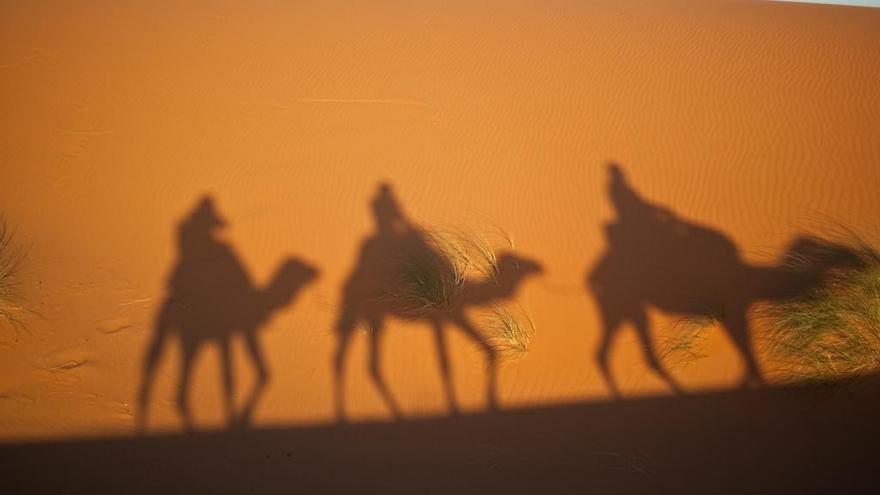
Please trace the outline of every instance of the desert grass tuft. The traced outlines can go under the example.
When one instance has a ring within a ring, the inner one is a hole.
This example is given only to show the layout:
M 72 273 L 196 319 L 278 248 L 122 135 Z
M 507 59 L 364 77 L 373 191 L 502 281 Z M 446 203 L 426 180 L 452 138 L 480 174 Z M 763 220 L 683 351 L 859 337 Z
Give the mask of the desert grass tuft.
M 830 272 L 817 288 L 798 297 L 766 305 L 758 313 L 767 324 L 766 342 L 769 353 L 776 360 L 786 378 L 794 380 L 826 380 L 864 374 L 880 369 L 880 252 L 863 240 L 851 235 L 847 245 L 855 256 L 857 262 Z M 801 268 L 807 260 L 792 259 L 791 263 L 794 269 Z
M 495 305 L 484 315 L 482 327 L 490 343 L 502 357 L 519 357 L 528 352 L 535 332 L 534 323 L 526 311 L 520 308 L 507 307 Z
M 444 311 L 453 306 L 465 281 L 466 272 L 463 267 L 443 253 L 431 250 L 423 252 L 401 253 L 397 261 L 387 296 L 405 312 L 416 317 L 438 311 Z
M 708 356 L 703 350 L 705 344 L 706 334 L 710 329 L 718 326 L 723 320 L 723 311 L 713 309 L 702 315 L 691 316 L 680 318 L 673 324 L 668 336 L 660 339 L 660 359 L 671 366 L 685 366 Z
M 16 248 L 13 242 L 14 235 L 3 218 L 0 216 L 0 320 L 4 321 L 17 328 L 23 327 L 22 318 L 26 310 L 23 304 L 20 284 L 18 276 L 25 255 L 24 251 Z
M 428 231 L 419 231 L 417 240 L 395 254 L 392 279 L 389 284 L 385 296 L 397 306 L 398 310 L 413 317 L 423 317 L 431 314 L 449 312 L 457 303 L 462 289 L 468 279 L 494 280 L 500 271 L 495 247 L 502 243 L 504 248 L 513 248 L 513 243 L 509 236 L 499 229 L 493 235 L 463 228 L 447 228 Z M 481 313 L 481 330 L 492 346 L 504 357 L 519 356 L 528 351 L 534 331 L 534 324 L 524 310 L 493 305 L 489 310 Z
M 422 316 L 432 312 L 445 311 L 454 306 L 466 279 L 473 276 L 492 278 L 498 274 L 498 264 L 494 246 L 488 235 L 460 228 L 418 231 L 421 241 L 414 242 L 401 252 L 397 253 L 393 269 L 394 273 L 386 295 L 406 312 L 414 316 Z
M 489 234 L 471 229 L 458 227 L 456 228 L 437 229 L 428 233 L 432 243 L 441 253 L 455 264 L 461 272 L 467 274 L 474 273 L 485 278 L 495 278 L 498 273 L 498 261 L 496 255 L 498 240 L 502 241 L 505 248 L 513 248 L 513 242 L 509 235 L 501 229 L 495 229 L 494 236 Z M 493 243 L 493 237 L 498 238 Z

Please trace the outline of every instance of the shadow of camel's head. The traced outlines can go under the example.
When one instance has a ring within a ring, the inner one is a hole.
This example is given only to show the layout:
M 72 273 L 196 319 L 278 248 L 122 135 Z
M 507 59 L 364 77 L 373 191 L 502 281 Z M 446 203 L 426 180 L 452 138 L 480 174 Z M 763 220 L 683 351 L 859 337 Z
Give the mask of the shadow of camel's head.
M 816 274 L 827 269 L 840 268 L 861 268 L 865 262 L 856 251 L 849 247 L 817 238 L 812 236 L 805 235 L 797 238 L 789 245 L 786 251 L 784 264 L 789 268 L 797 271 L 816 272 Z
M 544 270 L 543 266 L 538 261 L 523 257 L 506 251 L 497 257 L 498 274 L 512 275 L 514 274 L 520 278 L 525 278 L 528 276 L 543 274 Z
M 311 283 L 318 278 L 319 273 L 318 269 L 296 258 L 288 258 L 280 265 L 267 289 L 266 294 L 270 308 L 276 309 L 287 305 L 291 303 L 296 295 L 302 288 Z

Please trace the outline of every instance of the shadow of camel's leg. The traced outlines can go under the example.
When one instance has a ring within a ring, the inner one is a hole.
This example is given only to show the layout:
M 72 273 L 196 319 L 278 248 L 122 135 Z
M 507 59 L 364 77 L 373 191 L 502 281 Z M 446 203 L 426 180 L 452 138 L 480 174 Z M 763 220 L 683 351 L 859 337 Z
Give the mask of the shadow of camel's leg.
M 676 393 L 681 394 L 683 390 L 674 379 L 661 364 L 654 348 L 653 342 L 651 339 L 646 313 L 641 308 L 632 315 L 631 319 L 639 337 L 645 359 L 649 365 Z
M 438 355 L 440 371 L 447 400 L 451 413 L 458 414 L 458 406 L 454 388 L 451 378 L 451 371 L 449 363 L 448 352 L 443 325 L 441 321 L 436 320 L 432 321 Z
M 183 420 L 185 429 L 189 431 L 193 429 L 193 424 L 188 400 L 189 398 L 189 383 L 196 350 L 196 346 L 184 344 L 181 354 L 181 368 L 177 394 L 176 399 L 178 408 Z
M 749 338 L 749 325 L 746 316 L 746 311 L 744 307 L 742 308 L 736 308 L 729 313 L 725 319 L 724 325 L 727 330 L 730 337 L 743 359 L 745 367 L 745 374 L 743 380 L 742 386 L 747 387 L 751 385 L 763 385 L 763 378 L 759 367 L 754 357 Z
M 160 317 L 160 322 L 155 330 L 153 339 L 150 344 L 145 358 L 144 367 L 140 390 L 138 398 L 138 404 L 136 420 L 136 432 L 143 432 L 147 426 L 149 402 L 151 391 L 157 365 L 164 349 L 167 332 L 169 331 L 168 326 L 162 322 Z
M 224 408 L 229 426 L 236 424 L 236 416 L 234 408 L 234 378 L 231 366 L 230 343 L 227 339 L 221 339 L 218 343 L 221 361 L 220 365 L 223 385 L 223 392 Z
M 496 410 L 499 408 L 497 396 L 497 352 L 487 340 L 485 340 L 463 314 L 458 314 L 454 316 L 454 321 L 459 328 L 483 349 L 486 356 L 487 364 L 487 408 L 490 410 Z
M 374 322 L 370 324 L 369 337 L 369 348 L 368 369 L 370 376 L 390 410 L 395 420 L 401 419 L 403 415 L 396 401 L 385 382 L 380 370 L 381 362 L 381 354 L 380 337 L 383 325 L 379 322 Z
M 255 329 L 249 329 L 245 331 L 245 343 L 248 354 L 257 372 L 257 380 L 251 393 L 239 418 L 239 421 L 242 426 L 250 425 L 253 412 L 269 380 L 269 373 L 264 361 L 262 351 L 256 336 Z
M 336 418 L 338 422 L 345 422 L 346 418 L 345 409 L 344 384 L 345 372 L 345 361 L 354 327 L 354 323 L 348 323 L 337 328 L 337 344 L 333 359 L 334 379 L 334 407 Z
M 609 359 L 610 348 L 613 336 L 615 335 L 620 326 L 621 322 L 620 318 L 611 317 L 607 312 L 602 309 L 603 305 L 600 302 L 600 316 L 602 325 L 602 332 L 601 339 L 596 354 L 596 361 L 603 379 L 613 399 L 614 398 L 620 398 L 620 393 L 615 380 L 610 370 Z

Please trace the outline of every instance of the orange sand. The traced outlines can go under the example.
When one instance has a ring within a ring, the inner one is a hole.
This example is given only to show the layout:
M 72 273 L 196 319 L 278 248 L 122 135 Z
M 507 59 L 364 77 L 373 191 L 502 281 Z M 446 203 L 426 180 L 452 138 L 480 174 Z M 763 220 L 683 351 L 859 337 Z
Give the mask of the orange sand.
M 143 358 L 175 259 L 177 226 L 206 193 L 229 223 L 225 236 L 258 284 L 265 284 L 284 256 L 297 256 L 319 267 L 322 275 L 260 333 L 272 379 L 253 419 L 256 425 L 322 422 L 333 419 L 331 358 L 340 288 L 355 262 L 359 244 L 373 227 L 369 203 L 381 181 L 390 181 L 406 214 L 425 225 L 496 224 L 512 235 L 518 253 L 541 260 L 544 276 L 524 282 L 517 300 L 528 308 L 538 330 L 528 355 L 502 365 L 499 381 L 501 406 L 526 406 L 609 396 L 593 358 L 600 333 L 595 304 L 583 286 L 584 275 L 606 246 L 602 225 L 613 217 L 606 189 L 606 161 L 618 161 L 638 194 L 686 219 L 724 232 L 749 263 L 773 263 L 795 233 L 837 221 L 868 237 L 878 232 L 880 177 L 880 10 L 740 1 L 462 2 L 453 7 L 399 2 L 298 2 L 139 8 L 105 2 L 16 3 L 0 6 L 0 89 L 3 117 L 0 150 L 0 209 L 30 251 L 23 280 L 35 312 L 22 332 L 0 323 L 0 439 L 131 433 Z M 407 415 L 444 414 L 445 405 L 432 336 L 426 325 L 392 321 L 384 336 L 382 370 Z M 743 366 L 723 332 L 712 329 L 703 351 L 709 357 L 671 371 L 687 390 L 737 385 Z M 191 391 L 194 419 L 198 428 L 219 427 L 224 420 L 218 354 L 213 348 L 197 357 Z M 451 329 L 451 358 L 455 386 L 465 411 L 484 408 L 484 365 L 478 347 Z M 613 344 L 612 367 L 626 397 L 670 391 L 647 367 L 629 329 Z M 389 414 L 366 373 L 366 338 L 359 334 L 350 351 L 346 389 L 351 419 L 386 418 Z M 161 360 L 154 389 L 149 429 L 178 429 L 181 423 L 174 404 L 179 355 L 175 346 Z M 255 376 L 238 339 L 232 349 L 241 403 Z M 675 318 L 650 314 L 659 340 Z

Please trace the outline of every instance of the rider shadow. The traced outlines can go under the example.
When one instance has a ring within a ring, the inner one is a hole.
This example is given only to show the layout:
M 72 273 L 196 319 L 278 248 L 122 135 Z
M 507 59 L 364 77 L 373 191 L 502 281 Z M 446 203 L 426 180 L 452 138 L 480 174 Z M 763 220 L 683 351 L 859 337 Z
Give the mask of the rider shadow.
M 742 386 L 763 385 L 763 377 L 755 357 L 747 315 L 749 309 L 754 302 L 780 300 L 802 294 L 821 283 L 826 272 L 836 267 L 857 263 L 857 257 L 850 249 L 812 237 L 800 236 L 790 244 L 782 260 L 773 266 L 755 266 L 744 262 L 735 243 L 720 231 L 683 219 L 669 209 L 647 201 L 630 185 L 622 169 L 612 162 L 608 167 L 608 196 L 617 218 L 605 226 L 607 249 L 586 276 L 586 286 L 597 304 L 601 320 L 601 339 L 595 359 L 612 396 L 619 397 L 619 391 L 609 368 L 609 354 L 612 338 L 624 324 L 630 323 L 636 331 L 646 362 L 675 392 L 682 393 L 681 387 L 661 363 L 652 340 L 646 311 L 651 307 L 669 314 L 702 317 L 716 320 L 728 335 L 746 365 Z
M 355 267 L 342 287 L 341 304 L 336 325 L 337 345 L 333 361 L 335 376 L 335 410 L 338 421 L 345 421 L 344 372 L 346 355 L 353 335 L 358 328 L 365 329 L 368 335 L 368 369 L 369 375 L 395 419 L 403 418 L 402 411 L 381 374 L 381 336 L 388 317 L 428 323 L 433 330 L 441 377 L 449 409 L 455 414 L 459 411 L 452 380 L 444 328 L 450 324 L 456 327 L 483 351 L 487 364 L 486 402 L 490 410 L 497 409 L 496 384 L 497 351 L 466 315 L 465 309 L 489 306 L 513 298 L 526 277 L 542 272 L 540 263 L 505 252 L 498 255 L 495 272 L 478 280 L 464 279 L 461 271 L 432 241 L 430 235 L 407 218 L 396 198 L 390 185 L 382 183 L 370 204 L 375 221 L 375 231 L 363 241 Z
M 145 354 L 136 428 L 141 430 L 146 426 L 149 400 L 157 366 L 172 337 L 180 341 L 181 349 L 180 377 L 177 390 L 176 403 L 188 431 L 193 425 L 188 397 L 192 367 L 198 352 L 209 344 L 217 344 L 221 355 L 221 372 L 225 412 L 230 426 L 248 426 L 259 398 L 271 378 L 257 334 L 269 321 L 272 316 L 292 303 L 302 288 L 318 276 L 317 269 L 295 258 L 288 258 L 281 263 L 270 282 L 262 287 L 256 286 L 232 246 L 220 238 L 219 233 L 226 225 L 226 221 L 219 215 L 210 196 L 204 196 L 178 227 L 178 258 L 167 284 L 167 292 L 156 319 L 152 339 Z M 240 412 L 234 409 L 234 375 L 231 364 L 231 338 L 239 334 L 244 341 L 247 354 L 257 373 L 257 381 Z

